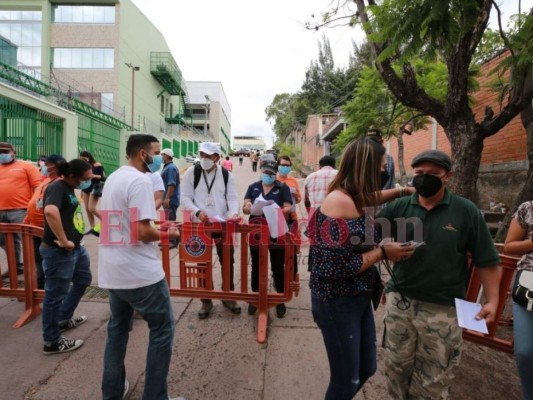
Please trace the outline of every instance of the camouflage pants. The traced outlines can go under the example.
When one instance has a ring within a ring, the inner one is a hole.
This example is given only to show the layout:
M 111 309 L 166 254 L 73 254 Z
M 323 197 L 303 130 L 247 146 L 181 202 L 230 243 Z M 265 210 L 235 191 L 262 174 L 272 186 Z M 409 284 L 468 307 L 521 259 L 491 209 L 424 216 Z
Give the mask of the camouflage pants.
M 389 395 L 393 400 L 404 399 L 449 399 L 449 389 L 458 370 L 461 352 L 462 336 L 462 329 L 458 326 L 454 307 L 434 304 L 410 299 L 411 304 L 408 310 L 401 310 L 396 306 L 400 298 L 399 293 L 387 293 L 386 303 L 384 340 L 385 354 L 385 371 Z

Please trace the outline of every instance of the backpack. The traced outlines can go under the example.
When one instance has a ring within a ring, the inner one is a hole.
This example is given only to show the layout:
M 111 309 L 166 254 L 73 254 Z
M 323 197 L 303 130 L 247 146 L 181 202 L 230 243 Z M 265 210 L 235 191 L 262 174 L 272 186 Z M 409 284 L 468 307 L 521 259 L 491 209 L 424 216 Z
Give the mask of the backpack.
M 194 188 L 195 190 L 198 185 L 201 177 L 202 171 L 201 165 L 199 164 L 195 164 L 194 169 Z M 221 168 L 225 187 L 225 190 L 224 197 L 226 201 L 227 210 L 229 211 L 229 208 L 227 200 L 227 185 L 229 177 L 229 172 L 225 168 Z

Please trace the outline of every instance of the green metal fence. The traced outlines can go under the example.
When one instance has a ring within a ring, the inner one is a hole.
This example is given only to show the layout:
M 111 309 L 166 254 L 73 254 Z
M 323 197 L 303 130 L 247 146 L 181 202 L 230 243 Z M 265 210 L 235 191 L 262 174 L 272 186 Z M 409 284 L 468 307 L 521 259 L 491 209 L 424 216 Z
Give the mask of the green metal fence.
M 168 140 L 163 138 L 162 140 L 162 144 L 161 149 L 164 149 L 171 148 L 171 142 Z
M 120 128 L 118 127 L 109 125 L 97 119 L 78 112 L 78 148 L 79 152 L 86 150 L 92 154 L 96 161 L 100 162 L 104 166 L 107 176 L 119 167 L 120 145 Z
M 62 143 L 64 126 L 61 118 L 52 115 L 5 98 L 0 97 L 0 141 L 5 141 L 10 143 L 14 146 L 18 158 L 34 161 L 41 155 L 62 154 Z
M 180 157 L 180 141 L 173 139 L 172 143 L 172 147 L 174 154 L 175 157 L 179 159 Z

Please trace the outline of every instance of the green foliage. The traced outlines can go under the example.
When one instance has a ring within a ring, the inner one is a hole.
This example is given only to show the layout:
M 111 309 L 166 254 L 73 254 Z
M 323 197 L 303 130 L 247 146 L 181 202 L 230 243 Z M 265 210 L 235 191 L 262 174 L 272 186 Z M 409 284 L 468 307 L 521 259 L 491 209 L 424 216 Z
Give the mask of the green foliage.
M 296 94 L 282 93 L 275 96 L 272 102 L 265 110 L 267 121 L 273 121 L 273 128 L 277 138 L 277 143 L 283 143 L 288 135 L 298 126 L 305 126 L 308 115 L 330 113 L 350 99 L 353 93 L 360 71 L 367 60 L 362 60 L 369 52 L 368 46 L 354 46 L 354 53 L 350 60 L 348 68 L 344 69 L 335 67 L 330 45 L 327 38 L 323 37 L 318 46 L 319 50 L 318 59 L 311 61 L 310 65 L 305 74 L 305 78 L 300 91 Z

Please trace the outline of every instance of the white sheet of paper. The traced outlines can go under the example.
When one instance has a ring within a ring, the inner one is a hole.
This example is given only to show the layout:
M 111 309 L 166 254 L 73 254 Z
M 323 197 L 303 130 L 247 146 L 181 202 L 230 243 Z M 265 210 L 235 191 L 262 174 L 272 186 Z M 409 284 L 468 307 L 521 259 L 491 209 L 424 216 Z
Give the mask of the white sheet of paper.
M 459 326 L 463 328 L 475 331 L 486 334 L 488 334 L 488 330 L 486 322 L 484 319 L 476 320 L 475 317 L 478 314 L 482 307 L 481 304 L 477 303 L 470 302 L 456 298 L 455 297 L 456 310 L 458 321 Z
M 275 202 L 273 204 L 263 207 L 263 212 L 265 216 L 269 228 L 270 236 L 273 238 L 277 238 L 284 235 L 288 232 L 288 227 L 286 221 L 282 212 L 279 206 Z
M 265 200 L 261 193 L 256 199 L 252 205 L 251 214 L 252 215 L 259 215 L 263 214 L 263 208 L 266 206 L 273 204 L 275 202 L 272 200 Z

